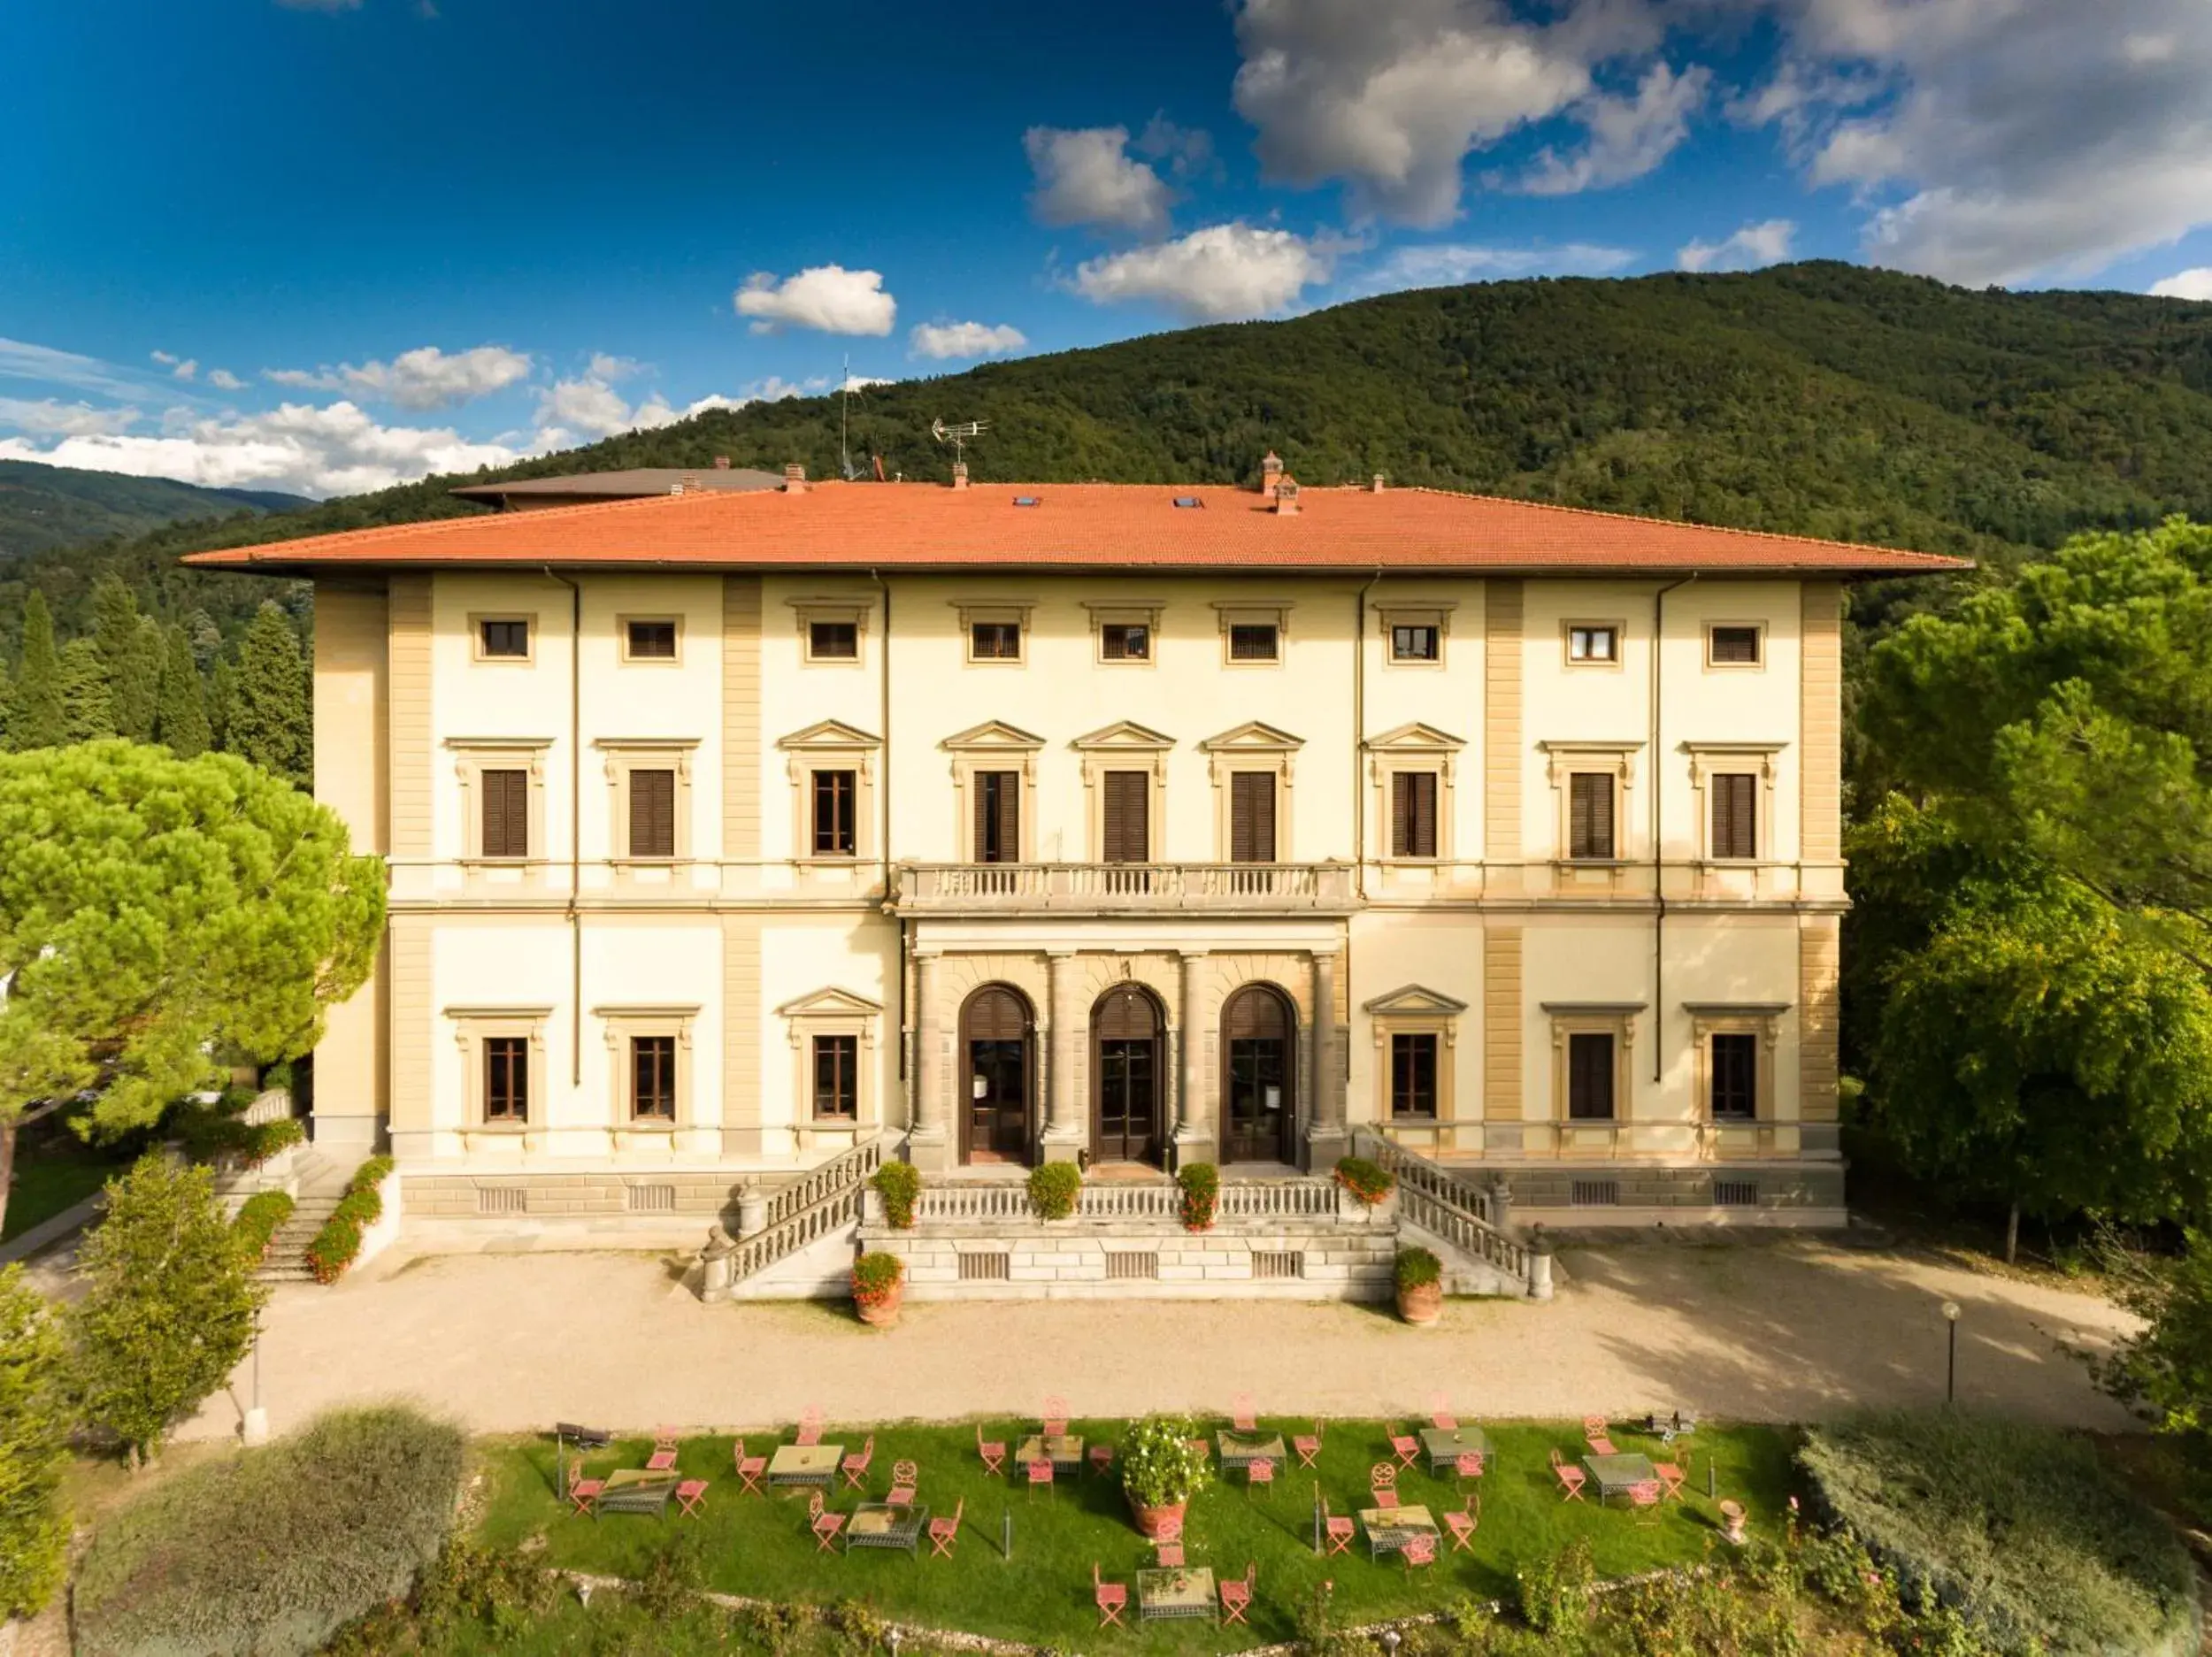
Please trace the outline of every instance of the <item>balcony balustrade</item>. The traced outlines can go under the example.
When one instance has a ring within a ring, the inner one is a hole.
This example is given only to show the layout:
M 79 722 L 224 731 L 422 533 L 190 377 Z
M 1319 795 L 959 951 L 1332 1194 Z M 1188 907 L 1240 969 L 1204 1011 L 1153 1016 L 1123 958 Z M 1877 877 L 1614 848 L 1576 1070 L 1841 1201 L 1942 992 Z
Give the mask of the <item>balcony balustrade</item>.
M 899 867 L 896 903 L 902 914 L 1128 913 L 1189 910 L 1242 913 L 1348 912 L 1356 908 L 1350 865 L 1340 863 L 910 863 Z

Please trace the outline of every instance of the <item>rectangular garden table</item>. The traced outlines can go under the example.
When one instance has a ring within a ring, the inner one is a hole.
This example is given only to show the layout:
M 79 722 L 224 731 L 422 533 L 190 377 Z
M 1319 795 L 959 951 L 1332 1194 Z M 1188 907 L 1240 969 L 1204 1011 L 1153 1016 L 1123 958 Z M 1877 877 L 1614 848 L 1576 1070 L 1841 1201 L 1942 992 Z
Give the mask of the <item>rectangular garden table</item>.
M 1428 1457 L 1430 1471 L 1434 1473 L 1455 1469 L 1458 1456 L 1463 1454 L 1479 1454 L 1487 1457 L 1489 1450 L 1486 1434 L 1479 1427 L 1469 1425 L 1452 1429 L 1425 1428 L 1419 1435 Z
M 1416 1506 L 1361 1510 L 1360 1518 L 1371 1546 L 1371 1560 L 1378 1560 L 1386 1553 L 1398 1552 L 1410 1537 L 1425 1534 L 1433 1538 L 1439 1534 L 1437 1524 L 1425 1507 Z
M 1583 1459 L 1591 1480 L 1599 1487 L 1601 1502 L 1617 1495 L 1625 1494 L 1634 1484 L 1656 1481 L 1657 1476 L 1650 1458 L 1640 1454 L 1617 1454 L 1612 1455 L 1591 1455 Z
M 1140 1620 L 1208 1618 L 1215 1615 L 1216 1596 L 1214 1574 L 1210 1568 L 1140 1569 L 1136 1575 Z
M 641 1469 L 621 1469 L 609 1474 L 603 1491 L 593 1504 L 595 1513 L 648 1513 L 664 1517 L 666 1507 L 672 1499 L 679 1481 L 675 1474 Z
M 787 1446 L 778 1446 L 771 1457 L 766 1475 L 769 1484 L 832 1489 L 843 1454 L 842 1445 Z
M 1267 1460 L 1280 1467 L 1286 1462 L 1286 1453 L 1283 1438 L 1278 1434 L 1247 1434 L 1224 1430 L 1217 1435 L 1219 1461 L 1225 1472 L 1247 1469 L 1255 1461 Z
M 847 1551 L 856 1548 L 902 1548 L 913 1555 L 928 1523 L 929 1510 L 926 1506 L 895 1507 L 885 1502 L 864 1502 L 856 1507 L 845 1530 Z
M 1015 1459 L 1018 1467 L 1024 1467 L 1036 1461 L 1049 1459 L 1056 1471 L 1080 1472 L 1083 1461 L 1084 1439 L 1079 1436 L 1071 1434 L 1057 1435 L 1048 1440 L 1041 1435 L 1033 1434 L 1020 1443 Z

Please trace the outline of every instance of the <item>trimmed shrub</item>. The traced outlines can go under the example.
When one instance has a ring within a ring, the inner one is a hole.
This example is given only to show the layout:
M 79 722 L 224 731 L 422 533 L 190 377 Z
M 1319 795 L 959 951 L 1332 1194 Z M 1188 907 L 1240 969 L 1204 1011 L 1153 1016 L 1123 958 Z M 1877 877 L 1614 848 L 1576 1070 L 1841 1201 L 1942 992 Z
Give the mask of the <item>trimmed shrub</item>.
M 1067 1218 L 1075 1212 L 1081 1184 L 1081 1172 L 1072 1162 L 1049 1162 L 1032 1170 L 1028 1177 L 1028 1194 L 1041 1218 L 1049 1221 Z
M 2192 1561 L 2170 1526 L 2107 1470 L 2088 1441 L 2054 1431 L 1952 1411 L 1893 1412 L 1810 1431 L 1799 1457 L 1819 1507 L 1897 1575 L 1909 1604 L 1927 1596 L 1956 1606 L 2002 1650 L 2131 1653 L 2170 1657 L 2198 1649 L 2200 1613 Z
M 1219 1170 L 1215 1164 L 1199 1162 L 1184 1165 L 1176 1175 L 1181 1192 L 1181 1223 L 1187 1231 L 1196 1232 L 1209 1230 L 1216 1221 L 1219 1194 Z
M 250 1652 L 266 1657 L 313 1653 L 344 1623 L 409 1592 L 419 1572 L 436 1559 L 450 1523 L 464 1464 L 465 1442 L 460 1431 L 400 1406 L 330 1412 L 270 1446 L 188 1469 L 117 1513 L 98 1531 L 78 1575 L 73 1598 L 79 1650 L 88 1657 L 197 1657 Z
M 1179 1416 L 1152 1415 L 1135 1423 L 1124 1436 L 1118 1448 L 1124 1490 L 1131 1500 L 1142 1507 L 1163 1507 L 1187 1501 L 1205 1488 L 1210 1480 L 1210 1461 L 1202 1446 L 1204 1434 L 1194 1421 Z
M 183 1111 L 176 1120 L 176 1132 L 191 1159 L 203 1162 L 227 1156 L 247 1167 L 257 1167 L 286 1150 L 305 1142 L 305 1126 L 296 1118 L 287 1117 L 252 1125 L 242 1121 L 227 1093 L 222 1104 Z
M 1395 1258 L 1394 1270 L 1395 1286 L 1401 1291 L 1422 1288 L 1440 1283 L 1441 1276 L 1441 1262 L 1436 1254 L 1424 1247 L 1408 1247 L 1400 1249 Z
M 345 1193 L 304 1252 L 316 1281 L 326 1285 L 342 1275 L 357 1258 L 365 1233 L 383 1216 L 380 1185 L 395 1167 L 391 1157 L 380 1155 L 366 1160 L 348 1182 Z
M 233 1233 L 250 1264 L 257 1264 L 265 1258 L 272 1239 L 296 1210 L 295 1200 L 283 1191 L 266 1191 L 248 1198 L 233 1222 Z
M 911 1229 L 915 1224 L 915 1210 L 921 1185 L 920 1171 L 910 1162 L 895 1160 L 884 1162 L 869 1181 L 881 1197 L 887 1222 L 895 1229 Z
M 349 1178 L 346 1189 L 349 1193 L 378 1189 L 395 1170 L 396 1164 L 392 1156 L 379 1154 L 365 1160 Z
M 1334 1165 L 1334 1177 L 1360 1201 L 1371 1207 L 1386 1199 L 1395 1188 L 1395 1178 L 1372 1160 L 1346 1155 Z
M 0 1268 L 0 1620 L 37 1613 L 64 1580 L 70 1523 L 60 1499 L 61 1480 L 67 1463 L 67 1412 L 63 1389 L 63 1340 L 51 1306 L 27 1280 L 21 1265 Z

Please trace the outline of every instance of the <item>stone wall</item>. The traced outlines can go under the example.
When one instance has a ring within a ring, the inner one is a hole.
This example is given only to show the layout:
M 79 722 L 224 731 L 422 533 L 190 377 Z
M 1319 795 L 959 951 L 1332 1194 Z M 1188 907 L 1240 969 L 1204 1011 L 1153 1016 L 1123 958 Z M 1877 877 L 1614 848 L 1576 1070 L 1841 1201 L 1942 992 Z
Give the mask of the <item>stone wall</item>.
M 404 1212 L 408 1219 L 444 1222 L 481 1221 L 507 1226 L 522 1220 L 575 1220 L 665 1222 L 680 1218 L 703 1227 L 721 1219 L 733 1225 L 739 1184 L 726 1172 L 665 1170 L 635 1173 L 539 1173 L 451 1175 L 411 1172 L 404 1185 Z
M 1843 1226 L 1847 1221 L 1844 1197 L 1845 1165 L 1838 1163 L 1711 1165 L 1670 1169 L 1645 1164 L 1453 1165 L 1452 1171 L 1484 1185 L 1501 1177 L 1509 1188 L 1513 1219 L 1517 1228 L 1532 1224 L 1580 1228 L 1652 1224 Z M 1616 1202 L 1590 1201 L 1609 1185 Z

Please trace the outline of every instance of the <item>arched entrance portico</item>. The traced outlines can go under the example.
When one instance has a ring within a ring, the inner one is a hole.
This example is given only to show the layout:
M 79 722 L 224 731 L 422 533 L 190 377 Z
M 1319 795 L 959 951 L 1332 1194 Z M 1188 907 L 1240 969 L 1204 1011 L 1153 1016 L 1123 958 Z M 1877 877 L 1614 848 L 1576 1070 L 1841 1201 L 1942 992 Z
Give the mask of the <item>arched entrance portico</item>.
M 1165 1068 L 1164 1048 L 1164 1014 L 1151 992 L 1127 982 L 1108 991 L 1093 1007 L 1091 1017 L 1091 1150 L 1100 1162 L 1157 1161 L 1163 1132 Z
M 1294 1162 L 1296 1029 L 1294 1011 L 1284 993 L 1271 985 L 1249 983 L 1224 1004 L 1221 1018 L 1223 1162 Z
M 960 1115 L 962 1161 L 969 1162 L 1027 1162 L 1034 1138 L 1034 1010 L 1020 992 L 1000 983 L 980 986 L 964 1003 L 961 1016 L 961 1085 L 964 1097 Z

